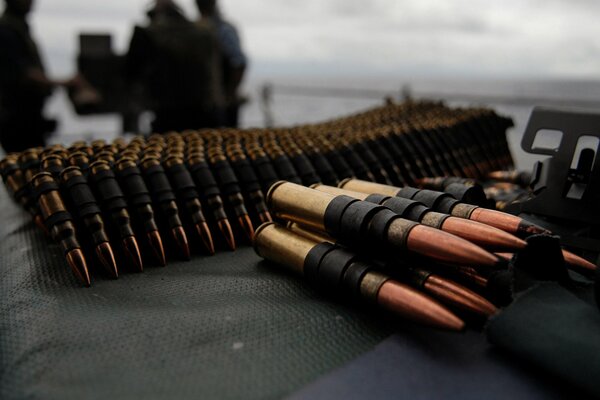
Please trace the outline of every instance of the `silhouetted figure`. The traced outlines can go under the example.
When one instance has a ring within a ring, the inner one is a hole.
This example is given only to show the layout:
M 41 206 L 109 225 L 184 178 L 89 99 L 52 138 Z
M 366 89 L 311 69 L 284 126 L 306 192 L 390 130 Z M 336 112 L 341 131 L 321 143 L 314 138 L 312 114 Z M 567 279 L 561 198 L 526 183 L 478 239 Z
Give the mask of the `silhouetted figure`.
M 240 39 L 236 28 L 230 23 L 223 18 L 217 5 L 217 0 L 195 0 L 202 17 L 197 24 L 201 27 L 206 26 L 215 32 L 219 41 L 221 53 L 221 65 L 223 90 L 225 95 L 225 103 L 226 125 L 233 127 L 238 127 L 238 115 L 240 106 L 246 101 L 239 95 L 238 90 L 243 78 L 248 63 L 247 58 L 242 49 Z
M 27 17 L 32 8 L 33 0 L 5 0 L 5 10 L 0 20 L 0 141 L 5 151 L 10 152 L 21 151 L 27 148 L 45 145 L 45 134 L 53 131 L 56 126 L 55 121 L 45 119 L 42 114 L 45 101 L 50 94 L 55 83 L 46 76 L 41 58 L 37 46 L 30 33 Z
M 150 22 L 148 26 L 135 28 L 127 57 L 127 74 L 130 80 L 138 80 L 147 92 L 147 107 L 154 112 L 155 116 L 152 127 L 155 132 L 177 131 L 207 127 L 223 126 L 223 94 L 220 86 L 219 55 L 218 45 L 214 36 L 208 29 L 201 29 L 192 22 L 186 19 L 181 10 L 172 0 L 160 0 L 147 12 Z

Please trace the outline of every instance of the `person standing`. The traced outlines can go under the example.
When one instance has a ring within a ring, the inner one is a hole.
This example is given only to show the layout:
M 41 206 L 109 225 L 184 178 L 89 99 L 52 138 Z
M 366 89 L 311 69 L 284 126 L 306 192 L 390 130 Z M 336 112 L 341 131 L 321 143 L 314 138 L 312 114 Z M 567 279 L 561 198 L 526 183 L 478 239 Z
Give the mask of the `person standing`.
M 46 100 L 51 94 L 56 83 L 48 78 L 36 44 L 31 35 L 27 19 L 32 9 L 33 0 L 5 0 L 5 9 L 0 21 L 0 48 L 2 52 L 0 59 L 0 142 L 5 152 L 18 152 L 27 148 L 45 145 L 45 135 L 56 128 L 56 121 L 44 119 L 43 108 Z
M 237 29 L 229 22 L 224 19 L 221 14 L 217 4 L 217 0 L 195 0 L 201 16 L 197 26 L 201 27 L 205 26 L 214 31 L 218 39 L 221 52 L 221 68 L 223 89 L 225 96 L 225 114 L 226 126 L 233 127 L 237 127 L 239 120 L 239 108 L 246 101 L 243 97 L 239 95 L 239 88 L 244 76 L 248 62 L 247 58 L 243 51 L 239 35 Z
M 157 0 L 147 14 L 150 23 L 145 27 L 135 27 L 126 59 L 127 75 L 130 81 L 138 82 L 148 98 L 145 105 L 156 115 L 151 127 L 156 133 L 211 127 L 223 126 L 223 94 L 220 86 L 219 51 L 217 40 L 209 30 L 200 28 L 186 18 L 179 6 L 171 0 Z

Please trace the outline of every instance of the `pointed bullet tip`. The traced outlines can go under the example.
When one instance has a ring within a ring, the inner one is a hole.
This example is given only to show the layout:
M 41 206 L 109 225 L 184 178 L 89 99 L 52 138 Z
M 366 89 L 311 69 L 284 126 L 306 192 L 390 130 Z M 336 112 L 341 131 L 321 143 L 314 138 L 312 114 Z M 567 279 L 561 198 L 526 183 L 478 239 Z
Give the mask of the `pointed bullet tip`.
M 448 327 L 448 330 L 454 330 L 452 331 L 460 332 L 464 330 L 466 326 L 465 322 L 459 318 L 457 316 L 456 319 L 453 324 Z
M 488 179 L 497 180 L 503 179 L 504 175 L 503 171 L 491 171 L 493 172 L 489 172 L 487 176 Z
M 259 219 L 262 225 L 262 223 L 272 222 L 273 221 L 271 216 L 269 212 L 267 211 L 266 211 L 259 214 Z
M 187 236 L 184 231 L 183 227 L 179 226 L 172 229 L 172 234 L 176 244 L 180 251 L 181 258 L 186 260 L 190 260 L 190 251 L 188 243 Z
M 406 244 L 408 250 L 442 262 L 460 265 L 495 267 L 499 261 L 497 257 L 475 244 L 467 240 L 444 231 L 422 225 L 418 225 L 409 232 Z M 396 240 L 396 236 L 388 236 L 392 241 Z
M 507 259 L 507 258 L 500 256 L 495 253 L 493 253 L 493 256 L 496 257 L 496 261 L 494 265 L 492 267 L 495 269 L 506 269 L 507 267 L 507 265 L 510 261 L 512 257 Z
M 402 283 L 392 280 L 388 280 L 381 286 L 377 295 L 377 302 L 384 307 L 403 316 L 427 325 L 441 329 L 456 331 L 464 330 L 465 326 L 465 322 L 449 310 L 428 296 Z
M 85 258 L 81 249 L 74 249 L 67 253 L 66 257 L 69 265 L 78 278 L 82 282 L 84 286 L 89 287 L 91 286 L 91 282 L 90 277 Z
M 442 301 L 455 306 L 459 308 L 481 316 L 488 317 L 496 313 L 498 309 L 485 298 L 461 285 L 448 279 L 432 274 L 428 278 L 424 284 L 424 288 L 433 295 L 441 299 Z
M 254 230 L 250 217 L 246 214 L 238 217 L 238 221 L 240 225 L 246 236 L 249 240 L 251 243 L 254 239 Z
M 34 221 L 37 226 L 46 234 L 49 235 L 49 233 L 46 226 L 45 227 L 44 221 L 41 215 L 35 215 L 34 217 Z
M 514 255 L 514 253 L 502 252 L 495 252 L 494 254 L 500 258 L 501 258 L 507 261 L 510 261 Z
M 514 237 L 518 240 L 514 240 L 514 247 L 518 249 L 518 250 L 522 250 L 525 249 L 528 245 L 528 244 L 525 240 L 519 239 L 521 238 Z
M 563 249 L 562 252 L 565 262 L 570 266 L 590 271 L 595 271 L 598 267 L 594 264 L 579 256 L 573 253 Z
M 166 258 L 163 244 L 162 243 L 162 239 L 159 232 L 157 231 L 152 231 L 148 233 L 148 237 L 150 245 L 153 250 L 155 257 L 158 262 L 160 266 L 166 266 Z
M 236 249 L 236 244 L 232 229 L 230 224 L 228 220 L 226 220 L 228 219 L 218 220 L 217 224 L 227 244 L 227 245 L 232 252 Z
M 214 255 L 215 251 L 214 244 L 211 232 L 205 221 L 196 225 L 196 229 L 205 247 L 210 255 Z
M 104 242 L 96 247 L 96 252 L 99 260 L 106 271 L 112 278 L 117 279 L 119 274 L 118 273 L 118 268 L 115 260 L 114 255 L 112 248 L 108 242 Z
M 442 225 L 442 230 L 455 235 L 461 237 L 487 249 L 491 249 L 499 251 L 506 250 L 519 250 L 526 247 L 527 242 L 509 233 L 495 227 L 471 220 L 451 216 L 446 218 Z
M 469 217 L 469 219 L 477 221 L 492 226 L 520 237 L 527 237 L 536 234 L 551 234 L 551 232 L 541 227 L 514 215 L 499 211 L 482 208 L 475 208 Z
M 520 235 L 527 236 L 535 234 L 552 234 L 552 232 L 546 229 L 525 220 L 521 220 L 518 226 L 518 232 Z
M 123 240 L 124 248 L 130 259 L 138 271 L 141 272 L 143 271 L 143 264 L 141 255 L 137 241 L 134 236 L 129 236 Z

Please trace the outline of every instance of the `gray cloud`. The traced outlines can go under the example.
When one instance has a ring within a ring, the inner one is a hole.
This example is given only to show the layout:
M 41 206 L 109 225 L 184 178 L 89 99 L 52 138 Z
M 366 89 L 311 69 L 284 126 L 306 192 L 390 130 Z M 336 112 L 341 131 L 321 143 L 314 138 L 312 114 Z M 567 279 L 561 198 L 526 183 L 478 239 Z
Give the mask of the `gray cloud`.
M 258 77 L 273 74 L 323 73 L 373 75 L 512 77 L 564 77 L 587 78 L 596 76 L 600 70 L 600 46 L 597 42 L 598 32 L 596 18 L 600 11 L 600 3 L 592 0 L 506 0 L 498 3 L 485 0 L 416 0 L 410 1 L 376 0 L 221 0 L 226 15 L 238 24 L 248 51 L 252 59 L 253 74 Z M 77 0 L 39 0 L 33 20 L 34 30 L 42 45 L 52 72 L 58 74 L 70 74 L 76 48 L 76 33 L 82 31 L 108 31 L 114 33 L 116 49 L 125 51 L 133 23 L 143 22 L 143 12 L 150 2 L 146 0 L 106 0 L 96 3 Z M 191 16 L 195 15 L 193 0 L 179 1 Z

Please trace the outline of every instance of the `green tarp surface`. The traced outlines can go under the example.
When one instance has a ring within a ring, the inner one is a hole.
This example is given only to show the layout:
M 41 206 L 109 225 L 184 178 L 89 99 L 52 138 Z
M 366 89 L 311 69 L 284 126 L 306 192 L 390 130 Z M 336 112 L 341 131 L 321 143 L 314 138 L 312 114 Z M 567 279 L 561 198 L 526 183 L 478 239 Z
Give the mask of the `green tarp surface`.
M 118 280 L 109 280 L 96 273 L 92 288 L 82 288 L 69 269 L 59 249 L 34 226 L 28 215 L 11 202 L 4 189 L 0 189 L 0 393 L 1 399 L 107 399 L 143 398 L 162 399 L 235 398 L 244 399 L 280 398 L 370 349 L 392 332 L 385 318 L 322 298 L 297 278 L 269 267 L 247 245 L 234 252 L 222 252 L 212 257 L 194 256 L 191 262 L 172 261 L 164 268 L 149 266 L 144 273 L 123 272 Z

